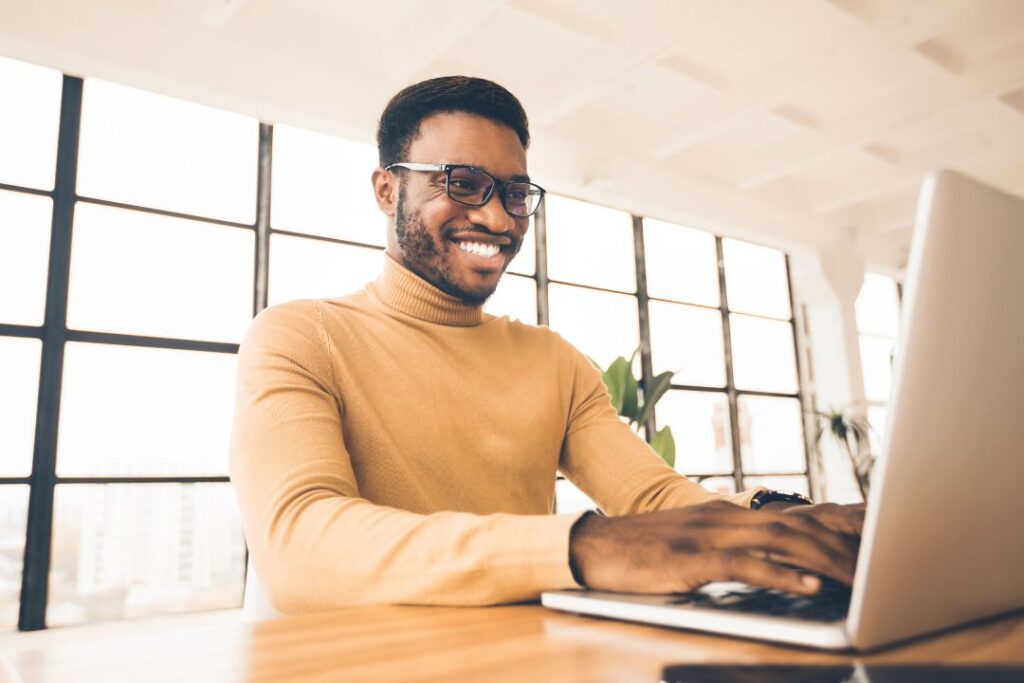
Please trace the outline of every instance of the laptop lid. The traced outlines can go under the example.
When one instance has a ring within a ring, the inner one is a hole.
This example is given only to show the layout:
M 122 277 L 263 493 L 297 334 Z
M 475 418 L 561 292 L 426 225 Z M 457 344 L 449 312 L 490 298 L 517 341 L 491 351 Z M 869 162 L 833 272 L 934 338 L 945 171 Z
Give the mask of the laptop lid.
M 1024 282 L 1024 201 L 950 171 L 932 173 L 922 185 L 904 292 L 901 334 L 894 367 L 894 382 L 882 452 L 875 471 L 848 623 L 850 639 L 855 648 L 869 647 L 1024 606 Z

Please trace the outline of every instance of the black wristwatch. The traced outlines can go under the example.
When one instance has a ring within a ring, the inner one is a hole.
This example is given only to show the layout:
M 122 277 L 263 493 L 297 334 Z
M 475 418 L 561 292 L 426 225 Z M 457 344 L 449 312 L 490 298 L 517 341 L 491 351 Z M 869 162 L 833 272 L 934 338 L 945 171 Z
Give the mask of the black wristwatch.
M 798 493 L 792 493 L 773 490 L 765 490 L 757 493 L 751 498 L 750 507 L 753 510 L 761 509 L 765 504 L 776 502 L 785 502 L 798 505 L 809 505 L 813 503 L 811 499 Z

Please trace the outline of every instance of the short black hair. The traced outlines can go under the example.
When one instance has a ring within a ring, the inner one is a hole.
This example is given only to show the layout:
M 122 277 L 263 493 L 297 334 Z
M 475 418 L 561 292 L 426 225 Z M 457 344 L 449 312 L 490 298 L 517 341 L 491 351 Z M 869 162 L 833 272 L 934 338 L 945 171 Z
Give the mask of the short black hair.
M 462 76 L 446 76 L 423 81 L 404 88 L 390 99 L 380 118 L 377 131 L 379 162 L 382 168 L 391 164 L 410 160 L 404 158 L 413 139 L 417 136 L 421 122 L 435 113 L 462 112 L 477 115 L 509 128 L 515 132 L 524 148 L 528 148 L 530 140 L 526 113 L 518 99 L 504 87 L 485 79 Z

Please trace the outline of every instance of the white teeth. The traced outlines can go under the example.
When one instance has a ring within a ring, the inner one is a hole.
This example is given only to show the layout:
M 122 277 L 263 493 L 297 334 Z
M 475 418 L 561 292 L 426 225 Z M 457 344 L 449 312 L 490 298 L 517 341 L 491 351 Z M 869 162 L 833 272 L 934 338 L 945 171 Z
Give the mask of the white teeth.
M 457 243 L 458 247 L 464 251 L 487 258 L 497 255 L 500 250 L 499 245 L 461 241 Z

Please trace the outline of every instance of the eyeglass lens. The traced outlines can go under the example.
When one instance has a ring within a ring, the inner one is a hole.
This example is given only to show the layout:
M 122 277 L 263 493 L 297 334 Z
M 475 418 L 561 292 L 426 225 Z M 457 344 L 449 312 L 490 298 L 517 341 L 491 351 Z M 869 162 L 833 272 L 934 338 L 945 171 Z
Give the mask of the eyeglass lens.
M 484 204 L 490 197 L 495 181 L 485 173 L 471 168 L 458 167 L 451 169 L 448 180 L 448 192 L 452 199 L 466 204 L 478 206 Z M 536 209 L 541 197 L 541 190 L 530 183 L 518 182 L 510 182 L 505 185 L 502 199 L 505 209 L 514 216 L 526 217 L 532 214 Z

